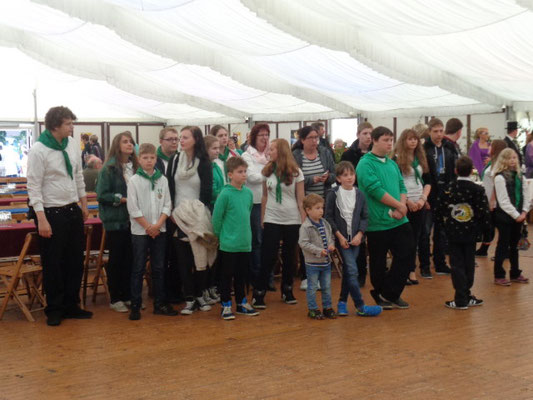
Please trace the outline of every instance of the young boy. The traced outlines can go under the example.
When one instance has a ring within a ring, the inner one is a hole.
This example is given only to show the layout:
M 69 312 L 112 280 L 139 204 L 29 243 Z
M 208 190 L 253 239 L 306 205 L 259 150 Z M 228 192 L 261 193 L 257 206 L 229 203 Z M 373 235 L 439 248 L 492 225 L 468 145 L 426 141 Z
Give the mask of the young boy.
M 335 250 L 334 241 L 331 226 L 326 220 L 322 218 L 324 211 L 324 201 L 322 197 L 316 194 L 310 194 L 303 199 L 303 207 L 308 217 L 302 224 L 299 231 L 299 244 L 304 255 L 308 284 L 306 295 L 308 307 L 308 316 L 313 319 L 323 319 L 324 317 L 332 319 L 337 317 L 331 306 L 331 264 L 329 258 L 329 253 Z M 320 311 L 316 302 L 316 294 L 318 281 L 320 281 L 322 295 L 323 315 Z
M 449 243 L 452 282 L 455 289 L 455 300 L 445 302 L 446 307 L 454 309 L 464 310 L 472 306 L 478 306 L 483 304 L 483 300 L 478 299 L 470 293 L 474 281 L 476 240 L 481 234 L 490 232 L 491 219 L 486 196 L 483 187 L 476 184 L 469 179 L 473 169 L 473 161 L 467 156 L 462 156 L 457 160 L 455 170 L 458 177 L 456 181 L 452 181 L 443 193 L 442 200 L 436 211 L 437 215 L 444 227 Z
M 164 268 L 164 259 L 166 244 L 166 236 L 161 234 L 166 231 L 165 222 L 171 211 L 171 203 L 167 180 L 158 169 L 155 169 L 156 159 L 156 148 L 151 144 L 145 143 L 140 145 L 139 154 L 139 167 L 134 176 L 130 178 L 127 188 L 128 197 L 127 206 L 130 217 L 132 235 L 133 255 L 133 262 L 131 278 L 131 310 L 129 320 L 137 320 L 141 318 L 140 310 L 142 303 L 142 287 L 148 250 L 150 255 L 154 296 L 154 314 L 174 316 L 178 313 L 165 301 Z
M 343 261 L 343 274 L 337 312 L 338 316 L 348 316 L 347 305 L 348 294 L 352 296 L 356 309 L 356 314 L 360 316 L 378 316 L 383 310 L 380 306 L 367 306 L 363 301 L 358 281 L 358 271 L 357 260 L 361 243 L 368 223 L 366 200 L 361 191 L 354 186 L 355 180 L 355 173 L 353 165 L 347 161 L 341 161 L 336 168 L 336 177 L 340 185 L 329 191 L 326 197 L 326 219 L 329 223 L 336 238 Z
M 222 306 L 221 317 L 225 320 L 231 320 L 236 318 L 232 312 L 231 295 L 232 280 L 235 293 L 235 298 L 237 305 L 236 312 L 243 315 L 254 316 L 259 314 L 247 301 L 245 294 L 245 284 L 251 250 L 251 233 L 250 216 L 253 204 L 253 195 L 251 190 L 244 186 L 247 178 L 247 163 L 240 157 L 232 157 L 226 161 L 227 174 L 229 182 L 221 191 L 215 203 L 212 222 L 214 231 L 220 241 L 221 293 L 221 300 Z

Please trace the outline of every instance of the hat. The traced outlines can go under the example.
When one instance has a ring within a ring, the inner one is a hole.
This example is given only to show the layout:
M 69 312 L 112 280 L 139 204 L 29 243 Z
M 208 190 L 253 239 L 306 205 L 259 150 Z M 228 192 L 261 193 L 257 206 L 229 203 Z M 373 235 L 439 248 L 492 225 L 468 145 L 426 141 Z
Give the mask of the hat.
M 507 131 L 510 132 L 511 132 L 518 129 L 518 122 L 516 121 L 508 121 L 507 124 Z

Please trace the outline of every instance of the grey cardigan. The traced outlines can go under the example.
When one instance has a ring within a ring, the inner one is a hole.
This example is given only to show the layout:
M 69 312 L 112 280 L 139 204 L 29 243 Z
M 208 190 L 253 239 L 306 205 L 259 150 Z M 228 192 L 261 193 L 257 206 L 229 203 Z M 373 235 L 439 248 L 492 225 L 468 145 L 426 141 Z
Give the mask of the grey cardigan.
M 329 171 L 329 175 L 327 181 L 324 182 L 324 193 L 328 192 L 327 191 L 336 180 L 335 169 L 335 163 L 330 151 L 326 148 L 322 146 L 318 146 L 318 154 L 320 158 L 321 163 L 325 171 Z M 302 168 L 303 162 L 303 150 L 300 148 L 298 148 L 293 151 L 293 155 L 296 161 L 300 168 Z M 313 184 L 313 176 L 304 176 L 304 187 L 307 191 L 308 186 Z
M 322 239 L 319 231 L 317 227 L 313 225 L 309 218 L 306 218 L 300 227 L 299 232 L 299 238 L 298 242 L 302 250 L 304 257 L 306 263 L 320 263 L 324 262 L 324 256 L 321 255 L 323 248 L 324 250 Z M 325 228 L 328 246 L 334 245 L 335 242 L 330 224 L 326 220 L 321 218 Z
M 331 226 L 333 232 L 336 233 L 338 231 L 347 239 L 349 238 L 348 233 L 348 228 L 346 222 L 342 217 L 339 209 L 337 205 L 337 197 L 339 186 L 333 188 L 327 193 L 325 211 L 325 217 Z M 353 214 L 351 228 L 349 232 L 352 239 L 360 230 L 364 234 L 366 231 L 368 224 L 368 214 L 365 195 L 355 186 L 356 194 L 356 202 Z

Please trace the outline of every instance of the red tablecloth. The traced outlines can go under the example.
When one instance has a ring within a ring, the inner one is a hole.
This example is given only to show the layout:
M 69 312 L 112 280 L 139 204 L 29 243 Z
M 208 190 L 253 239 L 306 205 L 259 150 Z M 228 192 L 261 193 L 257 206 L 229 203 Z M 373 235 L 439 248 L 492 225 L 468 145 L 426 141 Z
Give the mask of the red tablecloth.
M 0 257 L 14 257 L 19 255 L 26 235 L 28 232 L 32 232 L 36 230 L 36 225 L 32 222 L 24 223 L 4 225 L 0 225 Z M 98 218 L 90 218 L 84 223 L 87 225 L 93 225 L 92 241 L 91 246 L 93 250 L 98 250 L 100 243 L 102 231 L 102 221 Z M 30 254 L 39 254 L 38 240 L 34 244 L 30 250 Z

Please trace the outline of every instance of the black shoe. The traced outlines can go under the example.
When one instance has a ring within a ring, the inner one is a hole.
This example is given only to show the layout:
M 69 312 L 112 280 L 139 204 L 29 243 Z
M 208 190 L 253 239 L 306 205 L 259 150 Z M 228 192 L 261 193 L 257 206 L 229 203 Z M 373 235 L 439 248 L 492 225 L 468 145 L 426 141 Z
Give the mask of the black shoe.
M 132 308 L 130 312 L 129 319 L 130 320 L 134 321 L 139 320 L 141 319 L 141 315 L 140 310 L 139 308 Z
M 326 308 L 328 309 L 324 309 L 323 312 L 324 317 L 330 319 L 336 319 L 337 316 L 335 312 L 332 308 Z
M 62 313 L 58 312 L 52 312 L 54 313 L 50 313 L 47 317 L 47 325 L 50 326 L 59 326 L 61 322 L 62 318 Z
M 447 265 L 443 265 L 443 266 L 435 268 L 435 273 L 438 275 L 449 275 L 451 274 L 451 270 Z
M 406 285 L 418 285 L 419 283 L 420 282 L 416 279 L 412 279 L 408 278 L 407 281 Z
M 93 315 L 93 313 L 89 311 L 81 309 L 82 308 L 77 307 L 67 311 L 64 313 L 63 318 L 68 319 L 91 319 Z
M 392 303 L 385 299 L 374 290 L 371 290 L 370 293 L 377 305 L 382 307 L 382 308 L 386 310 L 390 310 L 393 308 Z
M 267 309 L 266 305 L 264 301 L 265 291 L 254 290 L 252 301 L 252 306 L 257 309 Z
M 298 303 L 296 299 L 293 294 L 291 285 L 283 289 L 282 297 L 283 301 L 287 304 L 293 305 Z
M 153 314 L 157 315 L 174 316 L 178 315 L 178 312 L 172 308 L 169 304 L 161 304 L 163 305 L 156 306 L 155 305 Z
M 413 284 L 409 278 L 408 279 L 407 277 L 406 284 L 404 285 L 409 286 L 413 285 Z
M 399 297 L 396 301 L 391 301 L 391 304 L 393 308 L 402 309 L 407 309 L 409 308 L 409 304 Z

